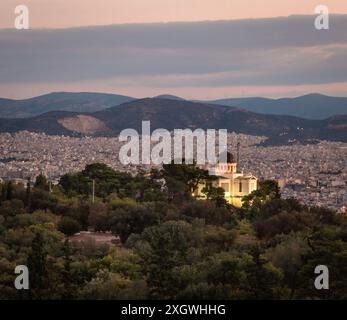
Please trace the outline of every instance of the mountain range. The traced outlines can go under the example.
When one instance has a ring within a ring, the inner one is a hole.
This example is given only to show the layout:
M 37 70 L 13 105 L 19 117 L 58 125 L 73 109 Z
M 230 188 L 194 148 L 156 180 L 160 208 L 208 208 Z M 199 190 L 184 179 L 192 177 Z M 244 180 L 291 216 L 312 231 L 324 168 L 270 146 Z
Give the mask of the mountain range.
M 136 129 L 140 134 L 142 121 L 151 120 L 151 129 L 163 128 L 168 130 L 189 128 L 193 130 L 197 128 L 208 129 L 226 129 L 230 132 L 234 132 L 255 135 L 263 135 L 268 137 L 267 144 L 288 144 L 296 141 L 305 142 L 313 142 L 319 139 L 347 142 L 347 115 L 333 116 L 323 120 L 313 120 L 284 115 L 268 115 L 251 112 L 242 108 L 176 99 L 150 98 L 129 101 L 113 107 L 90 113 L 83 112 L 55 111 L 24 119 L 0 119 L 0 132 L 16 132 L 22 130 L 37 132 L 43 132 L 48 134 L 78 136 L 82 135 L 113 136 L 118 135 L 122 129 L 129 128 Z
M 133 98 L 121 95 L 86 92 L 77 93 L 67 92 L 54 92 L 44 95 L 22 100 L 0 99 L 0 118 L 26 118 L 36 116 L 51 111 L 61 111 L 84 112 L 93 112 L 101 110 L 133 100 L 135 99 Z
M 347 115 L 347 97 L 333 97 L 320 94 L 309 94 L 294 98 L 289 98 L 273 99 L 257 97 L 251 98 L 236 98 L 224 99 L 209 101 L 211 103 L 229 106 L 237 106 L 253 112 L 268 114 L 290 115 L 310 119 L 324 119 L 336 115 Z
M 49 94 L 22 100 L 0 99 L 0 118 L 27 118 L 35 116 L 51 111 L 63 111 L 91 113 L 109 108 L 127 102 L 136 100 L 136 98 L 121 95 L 86 92 L 77 93 L 65 92 L 55 92 Z M 310 119 L 325 119 L 335 115 L 347 115 L 347 97 L 332 97 L 320 94 L 310 94 L 294 98 L 290 98 L 272 99 L 259 97 L 241 98 L 232 98 L 207 101 L 198 101 L 204 103 L 238 107 L 253 112 L 265 114 L 288 115 Z M 160 99 L 164 99 L 180 101 L 187 101 L 183 98 L 167 94 L 154 97 Z

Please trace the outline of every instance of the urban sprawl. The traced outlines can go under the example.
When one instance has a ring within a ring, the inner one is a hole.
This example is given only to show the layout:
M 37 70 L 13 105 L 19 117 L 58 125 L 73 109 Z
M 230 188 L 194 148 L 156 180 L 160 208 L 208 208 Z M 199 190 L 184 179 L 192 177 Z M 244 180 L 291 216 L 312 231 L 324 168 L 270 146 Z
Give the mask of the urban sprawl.
M 304 203 L 311 206 L 322 206 L 334 209 L 344 213 L 347 205 L 347 143 L 322 141 L 316 144 L 295 144 L 283 146 L 264 146 L 258 145 L 267 138 L 232 133 L 228 134 L 228 148 L 236 157 L 237 151 L 237 144 L 240 144 L 238 169 L 247 172 L 251 172 L 261 180 L 266 179 L 278 180 L 283 198 L 295 198 Z M 4 180 L 10 179 L 25 183 L 28 177 L 33 179 L 41 173 L 47 176 L 53 184 L 57 183 L 62 174 L 83 170 L 88 163 L 102 162 L 119 171 L 127 171 L 134 174 L 139 170 L 139 165 L 133 165 L 123 166 L 119 160 L 119 151 L 124 142 L 120 142 L 117 137 L 84 137 L 52 136 L 24 131 L 14 134 L 0 134 L 0 178 Z M 142 170 L 149 170 L 151 166 L 143 166 Z

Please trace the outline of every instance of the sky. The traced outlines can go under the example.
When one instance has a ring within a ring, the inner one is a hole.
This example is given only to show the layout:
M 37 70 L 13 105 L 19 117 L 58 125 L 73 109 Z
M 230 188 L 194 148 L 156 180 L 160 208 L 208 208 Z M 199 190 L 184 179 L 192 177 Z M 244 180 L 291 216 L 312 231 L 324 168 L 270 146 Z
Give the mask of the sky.
M 31 28 L 64 28 L 82 26 L 134 23 L 185 21 L 222 20 L 256 18 L 283 16 L 298 14 L 312 15 L 316 6 L 321 4 L 329 6 L 330 12 L 347 14 L 347 0 L 342 0 L 0 0 L 0 28 L 13 28 L 14 7 L 19 4 L 24 4 L 29 8 L 31 15 Z
M 172 94 L 195 99 L 209 99 L 251 96 L 277 97 L 292 96 L 316 92 L 347 97 L 347 1 L 341 0 L 304 1 L 300 0 L 138 0 L 0 0 L 0 97 L 21 99 L 55 91 L 86 91 L 115 93 L 138 97 L 154 96 L 160 94 Z M 326 4 L 330 12 L 339 14 L 330 16 L 330 29 L 317 31 L 314 27 L 314 8 L 320 4 Z M 19 4 L 26 4 L 29 9 L 30 30 L 14 30 L 14 7 Z

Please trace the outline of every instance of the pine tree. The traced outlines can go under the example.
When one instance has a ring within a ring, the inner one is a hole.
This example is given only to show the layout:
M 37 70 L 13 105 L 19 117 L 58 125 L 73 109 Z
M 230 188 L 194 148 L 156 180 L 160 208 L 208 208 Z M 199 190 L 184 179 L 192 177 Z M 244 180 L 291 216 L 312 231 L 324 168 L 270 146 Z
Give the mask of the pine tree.
M 27 180 L 26 197 L 25 204 L 27 208 L 30 208 L 31 200 L 31 179 L 29 176 Z
M 44 240 L 42 234 L 39 232 L 37 232 L 32 242 L 30 255 L 28 257 L 27 263 L 29 271 L 30 287 L 31 299 L 45 299 L 44 293 L 47 289 L 48 285 L 48 280 L 47 263 L 46 258 L 47 254 L 44 248 Z
M 13 196 L 13 188 L 12 181 L 10 181 L 7 183 L 6 194 L 6 200 L 12 200 Z
M 72 260 L 71 255 L 71 249 L 70 244 L 68 239 L 66 239 L 64 243 L 63 251 L 64 253 L 64 263 L 63 278 L 64 288 L 63 299 L 68 299 L 66 300 L 72 299 L 74 294 L 73 279 L 71 273 L 71 264 Z
M 1 184 L 0 185 L 1 191 L 0 202 L 1 204 L 1 202 L 6 200 L 6 184 L 5 182 Z
M 49 191 L 49 185 L 46 177 L 42 174 L 38 175 L 40 176 L 37 176 L 34 186 L 36 188 L 43 189 L 41 190 Z

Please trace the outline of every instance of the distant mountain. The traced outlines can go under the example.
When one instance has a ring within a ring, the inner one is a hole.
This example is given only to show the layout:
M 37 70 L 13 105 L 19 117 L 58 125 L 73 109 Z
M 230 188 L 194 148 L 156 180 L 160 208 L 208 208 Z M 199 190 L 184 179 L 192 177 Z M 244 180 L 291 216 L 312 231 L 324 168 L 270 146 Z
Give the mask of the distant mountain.
M 240 107 L 253 112 L 267 114 L 290 115 L 310 119 L 324 119 L 336 115 L 347 115 L 347 98 L 343 97 L 332 97 L 319 94 L 311 94 L 293 98 L 270 99 L 257 97 L 251 98 L 238 98 L 224 99 L 209 101 L 207 102 L 211 103 L 223 105 Z
M 141 134 L 141 124 L 143 120 L 151 120 L 151 129 L 164 128 L 169 130 L 189 128 L 193 130 L 197 128 L 208 129 L 226 129 L 230 132 L 234 132 L 255 135 L 263 135 L 269 137 L 268 144 L 288 144 L 294 141 L 307 142 L 312 142 L 318 139 L 347 142 L 347 116 L 336 116 L 323 120 L 309 120 L 290 116 L 258 114 L 233 107 L 195 102 L 177 100 L 150 98 L 133 101 L 93 113 L 52 112 L 28 119 L 0 119 L 0 132 L 15 132 L 21 130 L 27 130 L 37 132 L 44 132 L 48 134 L 83 135 L 91 135 L 112 136 L 116 135 L 125 128 L 134 128 Z
M 177 100 L 186 100 L 182 98 L 174 95 L 164 94 L 163 95 L 159 95 L 152 98 L 162 99 Z
M 28 99 L 20 100 L 0 99 L 0 118 L 24 118 L 31 117 L 51 111 L 61 111 L 84 112 L 93 112 L 133 100 L 135 98 L 120 95 L 97 93 L 80 93 L 58 92 L 48 94 Z
M 0 98 L 0 105 L 7 103 L 9 103 L 14 100 L 8 99 Z
M 84 92 L 80 93 L 60 92 L 56 92 L 28 99 L 20 100 L 0 99 L 0 118 L 28 118 L 52 111 L 65 111 L 87 113 L 91 113 L 128 102 L 137 100 L 131 97 L 113 94 L 93 93 Z M 234 98 L 209 101 L 200 101 L 201 103 L 214 104 L 239 107 L 249 111 L 265 114 L 284 115 L 289 115 L 309 119 L 318 119 L 322 120 L 335 115 L 347 115 L 347 98 L 333 97 L 317 94 L 311 94 L 295 98 L 291 98 L 271 99 L 258 97 L 250 98 Z M 180 97 L 168 94 L 164 94 L 155 97 L 152 99 L 164 99 L 178 101 L 189 101 Z

